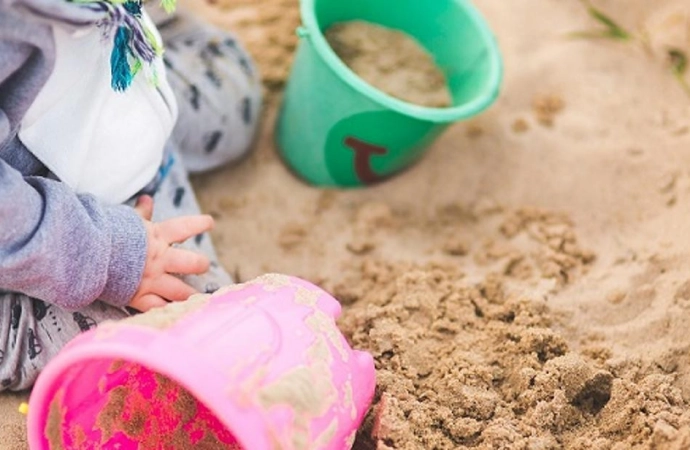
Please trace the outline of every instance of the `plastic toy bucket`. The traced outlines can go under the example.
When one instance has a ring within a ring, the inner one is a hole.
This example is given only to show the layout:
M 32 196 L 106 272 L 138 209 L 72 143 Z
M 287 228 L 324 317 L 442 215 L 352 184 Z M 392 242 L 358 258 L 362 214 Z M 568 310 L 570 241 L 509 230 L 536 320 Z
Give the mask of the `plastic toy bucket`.
M 301 0 L 302 27 L 297 31 L 301 38 L 286 89 L 277 129 L 277 143 L 284 160 L 299 176 L 316 185 L 349 187 L 367 185 L 386 178 L 404 169 L 420 158 L 428 146 L 452 123 L 475 116 L 491 105 L 498 95 L 503 73 L 501 56 L 493 34 L 479 12 L 467 0 L 395 0 Z M 362 80 L 339 59 L 327 43 L 323 33 L 332 24 L 352 20 L 363 20 L 406 32 L 423 45 L 433 56 L 437 64 L 446 74 L 454 104 L 447 108 L 428 108 L 404 102 L 379 91 Z
M 304 281 L 286 276 L 270 275 L 211 296 L 201 296 L 158 312 L 181 314 L 173 320 L 166 316 L 154 327 L 130 321 L 104 324 L 72 341 L 42 373 L 33 390 L 29 404 L 28 435 L 31 449 L 120 449 L 238 449 L 253 450 L 274 449 L 349 449 L 374 394 L 375 378 L 373 359 L 369 354 L 352 350 L 336 326 L 334 320 L 340 313 L 340 304 L 322 290 Z

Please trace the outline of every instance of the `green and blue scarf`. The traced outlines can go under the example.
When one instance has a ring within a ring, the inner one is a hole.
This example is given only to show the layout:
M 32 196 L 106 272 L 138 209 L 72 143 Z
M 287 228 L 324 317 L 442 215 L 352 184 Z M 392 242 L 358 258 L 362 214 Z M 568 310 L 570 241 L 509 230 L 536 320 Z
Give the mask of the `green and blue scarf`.
M 127 90 L 136 75 L 143 71 L 152 83 L 158 85 L 158 75 L 153 64 L 154 60 L 162 55 L 164 49 L 159 44 L 154 34 L 144 21 L 142 15 L 143 0 L 67 0 L 73 3 L 97 13 L 103 14 L 103 18 L 97 24 L 103 31 L 104 39 L 112 39 L 113 47 L 110 58 L 111 74 L 111 85 L 114 90 L 120 92 Z M 176 0 L 161 0 L 161 5 L 167 13 L 172 13 L 176 6 Z

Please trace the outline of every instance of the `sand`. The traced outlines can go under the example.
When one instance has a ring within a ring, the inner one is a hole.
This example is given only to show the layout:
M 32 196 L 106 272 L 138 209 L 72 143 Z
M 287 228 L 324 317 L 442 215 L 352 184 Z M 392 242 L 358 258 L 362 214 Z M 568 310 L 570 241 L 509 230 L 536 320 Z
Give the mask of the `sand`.
M 138 314 L 125 319 L 122 322 L 128 325 L 140 326 L 155 329 L 164 330 L 172 327 L 183 318 L 187 317 L 201 309 L 207 304 L 211 296 L 207 294 L 196 294 L 184 302 L 179 302 L 171 303 L 164 308 L 160 308 L 154 309 L 145 314 Z
M 111 367 L 111 372 L 126 370 L 128 377 L 120 384 L 101 393 L 108 399 L 93 423 L 93 430 L 99 430 L 100 439 L 99 446 L 114 445 L 110 440 L 119 433 L 140 444 L 141 449 L 156 449 L 160 448 L 186 450 L 193 448 L 201 448 L 211 450 L 230 450 L 238 448 L 235 437 L 225 429 L 205 406 L 197 401 L 188 391 L 164 376 L 152 372 L 140 366 L 116 360 Z M 89 448 L 88 433 L 92 432 L 91 427 L 85 428 L 75 422 L 66 422 L 64 419 L 69 407 L 63 392 L 58 392 L 51 402 L 47 421 L 44 432 L 51 449 L 58 450 L 69 448 Z M 153 391 L 148 393 L 140 386 L 153 387 Z M 68 436 L 63 435 L 65 427 L 69 427 Z
M 567 33 L 597 28 L 580 3 L 526 0 L 513 8 L 498 0 L 475 0 L 495 30 L 505 56 L 506 81 L 498 104 L 475 120 L 452 127 L 416 167 L 379 186 L 357 191 L 318 190 L 302 184 L 284 166 L 275 152 L 272 133 L 276 109 L 296 40 L 297 10 L 295 0 L 217 0 L 214 6 L 193 2 L 201 13 L 243 35 L 263 70 L 269 105 L 257 151 L 241 164 L 195 180 L 203 207 L 217 218 L 215 237 L 223 263 L 242 281 L 270 271 L 299 275 L 332 290 L 345 305 L 341 325 L 354 344 L 375 354 L 379 377 L 376 404 L 358 438 L 356 448 L 565 448 L 570 449 L 689 448 L 690 380 L 690 274 L 690 239 L 686 236 L 690 204 L 690 99 L 670 72 L 665 50 L 669 46 L 690 49 L 686 0 L 594 2 L 628 29 L 647 33 L 646 44 L 569 38 Z M 0 396 L 0 434 L 7 449 L 23 449 L 18 397 Z
M 106 443 L 115 433 L 122 432 L 129 438 L 141 443 L 141 449 L 164 448 L 174 450 L 183 450 L 195 448 L 232 450 L 237 447 L 234 437 L 218 425 L 213 415 L 186 390 L 168 378 L 136 365 L 126 365 L 115 363 L 112 370 L 120 370 L 123 366 L 128 368 L 129 380 L 108 392 L 108 401 L 96 420 L 96 427 L 102 431 L 102 442 Z M 156 386 L 152 395 L 148 397 L 134 387 L 140 384 L 142 379 Z
M 0 434 L 4 446 L 9 450 L 24 450 L 28 449 L 28 444 L 26 435 L 25 416 L 18 411 L 19 404 L 27 400 L 26 395 L 5 393 L 0 396 Z
M 431 55 L 416 41 L 405 33 L 362 21 L 353 21 L 332 25 L 325 33 L 326 39 L 334 51 L 347 66 L 366 82 L 387 94 L 411 103 L 429 107 L 446 107 L 452 104 L 452 98 L 443 73 L 435 64 Z

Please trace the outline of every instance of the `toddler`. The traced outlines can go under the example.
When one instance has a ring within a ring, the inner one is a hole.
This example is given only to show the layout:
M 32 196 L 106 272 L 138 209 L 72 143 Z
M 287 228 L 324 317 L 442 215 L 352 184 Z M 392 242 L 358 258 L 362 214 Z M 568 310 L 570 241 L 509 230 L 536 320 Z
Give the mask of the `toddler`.
M 256 132 L 260 106 L 260 86 L 253 62 L 235 38 L 185 14 L 166 15 L 153 4 L 149 15 L 140 0 L 0 0 L 0 391 L 29 389 L 40 371 L 70 339 L 103 321 L 124 318 L 133 310 L 146 311 L 173 301 L 182 301 L 195 292 L 211 292 L 232 280 L 218 263 L 208 233 L 214 220 L 200 214 L 187 173 L 205 171 L 241 157 L 249 148 Z M 162 7 L 171 14 L 175 0 L 162 0 Z

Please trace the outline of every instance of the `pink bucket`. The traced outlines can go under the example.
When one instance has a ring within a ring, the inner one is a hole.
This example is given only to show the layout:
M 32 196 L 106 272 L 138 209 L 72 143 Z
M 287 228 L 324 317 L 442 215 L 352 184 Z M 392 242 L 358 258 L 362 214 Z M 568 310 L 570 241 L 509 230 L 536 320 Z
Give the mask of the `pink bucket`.
M 373 396 L 376 381 L 373 360 L 368 353 L 353 351 L 334 323 L 340 312 L 340 304 L 324 291 L 300 279 L 279 275 L 268 275 L 248 283 L 229 287 L 211 296 L 196 296 L 188 301 L 117 323 L 107 323 L 75 339 L 48 366 L 39 378 L 31 395 L 28 422 L 29 442 L 32 449 L 216 449 L 349 449 Z

